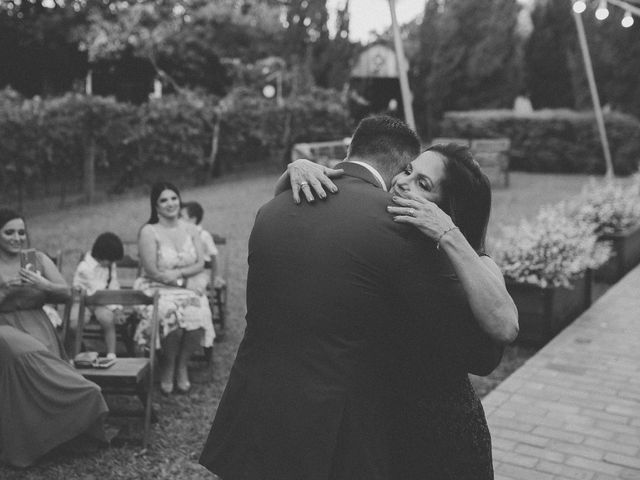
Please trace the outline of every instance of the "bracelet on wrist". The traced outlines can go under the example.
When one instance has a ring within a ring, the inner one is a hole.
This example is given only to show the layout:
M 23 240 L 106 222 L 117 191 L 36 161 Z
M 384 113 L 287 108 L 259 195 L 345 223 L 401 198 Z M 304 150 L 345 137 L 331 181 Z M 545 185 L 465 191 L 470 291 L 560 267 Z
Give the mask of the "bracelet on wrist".
M 440 250 L 440 243 L 443 237 L 448 233 L 454 230 L 459 230 L 459 227 L 455 226 L 453 226 L 443 232 L 439 237 L 437 241 L 436 249 L 439 250 Z

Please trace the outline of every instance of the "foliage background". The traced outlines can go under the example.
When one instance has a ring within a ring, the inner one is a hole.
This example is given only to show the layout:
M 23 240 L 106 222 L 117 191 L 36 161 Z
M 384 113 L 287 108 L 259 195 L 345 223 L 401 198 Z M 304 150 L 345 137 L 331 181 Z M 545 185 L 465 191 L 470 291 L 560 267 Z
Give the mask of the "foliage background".
M 189 183 L 201 183 L 212 176 L 242 168 L 246 165 L 269 165 L 279 169 L 288 161 L 288 154 L 294 142 L 321 141 L 348 136 L 354 128 L 336 93 L 318 90 L 290 99 L 282 106 L 247 91 L 237 92 L 222 111 L 219 101 L 215 96 L 187 91 L 153 100 L 138 106 L 103 97 L 69 94 L 44 100 L 22 98 L 12 90 L 0 91 L 0 138 L 7 139 L 0 143 L 0 179 L 5 197 L 15 194 L 20 202 L 24 196 L 58 193 L 62 205 L 75 181 L 80 183 L 107 177 L 112 184 L 108 187 L 115 194 L 132 187 L 149 184 L 165 175 Z M 220 134 L 217 155 L 212 157 L 213 130 L 220 119 Z M 90 164 L 94 164 L 95 172 L 89 172 Z
M 58 193 L 63 203 L 69 192 L 87 185 L 88 159 L 94 158 L 98 185 L 114 192 L 126 191 L 130 185 L 151 180 L 144 173 L 152 167 L 161 175 L 176 175 L 201 180 L 242 167 L 285 163 L 292 142 L 341 139 L 353 129 L 346 102 L 351 64 L 363 45 L 349 38 L 350 20 L 346 0 L 330 18 L 326 0 L 149 0 L 0 0 L 0 87 L 10 86 L 23 97 L 19 107 L 1 113 L 0 175 L 6 197 Z M 528 95 L 536 108 L 590 109 L 590 101 L 570 8 L 567 0 L 535 0 L 526 4 L 515 0 L 426 0 L 424 15 L 401 29 L 408 56 L 418 130 L 425 142 L 449 128 L 441 119 L 447 111 L 511 108 L 517 95 Z M 627 30 L 619 26 L 622 10 L 610 5 L 611 16 L 604 22 L 594 20 L 595 0 L 583 15 L 601 98 L 609 110 L 640 116 L 640 21 Z M 589 125 L 552 116 L 546 128 L 534 121 L 531 135 L 524 131 L 525 120 L 505 126 L 516 146 L 513 167 L 537 170 L 601 172 L 595 129 Z M 637 137 L 631 122 L 612 120 L 609 126 L 619 174 L 634 171 Z M 280 78 L 285 107 L 260 97 L 266 82 L 277 86 Z M 90 70 L 93 92 L 116 100 L 83 100 L 74 93 L 84 92 Z M 148 101 L 155 78 L 171 96 Z M 390 32 L 383 32 L 378 40 L 390 43 Z M 220 132 L 217 150 L 212 136 Z M 544 135 L 550 136 L 546 144 L 539 139 Z
M 511 139 L 510 162 L 510 169 L 537 172 L 552 172 L 601 174 L 606 170 L 593 113 L 559 109 L 535 111 L 529 114 L 518 114 L 510 110 L 451 112 L 445 114 L 441 129 L 444 136 L 470 138 L 494 138 L 505 137 Z M 637 170 L 640 157 L 640 122 L 631 115 L 613 112 L 606 115 L 605 122 L 616 175 L 627 175 Z

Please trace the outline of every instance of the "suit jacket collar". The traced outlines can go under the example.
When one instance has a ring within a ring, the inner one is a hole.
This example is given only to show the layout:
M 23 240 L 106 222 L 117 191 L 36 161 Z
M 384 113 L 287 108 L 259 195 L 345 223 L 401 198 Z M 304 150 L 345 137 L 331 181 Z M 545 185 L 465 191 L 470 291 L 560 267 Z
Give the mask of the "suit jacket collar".
M 343 169 L 345 175 L 361 179 L 368 183 L 369 183 L 378 188 L 384 189 L 387 188 L 382 186 L 380 182 L 372 172 L 362 165 L 346 160 L 334 166 L 333 168 L 338 169 Z

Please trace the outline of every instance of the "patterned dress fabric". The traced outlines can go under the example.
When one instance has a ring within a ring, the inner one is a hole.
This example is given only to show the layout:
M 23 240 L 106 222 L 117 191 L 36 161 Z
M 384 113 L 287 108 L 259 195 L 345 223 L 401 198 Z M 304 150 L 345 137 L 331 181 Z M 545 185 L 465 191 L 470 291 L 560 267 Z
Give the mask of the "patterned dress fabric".
M 139 277 L 134 283 L 133 288 L 143 291 L 149 295 L 153 295 L 155 291 L 159 290 L 159 337 L 163 338 L 180 327 L 188 331 L 202 328 L 204 332 L 202 346 L 209 347 L 213 345 L 215 333 L 212 321 L 212 316 L 207 297 L 204 293 L 208 279 L 206 272 L 201 273 L 188 279 L 187 288 L 174 287 L 156 282 L 145 276 Z M 191 237 L 188 237 L 180 248 L 176 248 L 172 244 L 162 241 L 153 226 L 157 247 L 157 267 L 160 271 L 184 267 L 194 264 L 197 259 L 197 252 Z M 152 306 L 138 307 L 141 318 L 135 335 L 135 339 L 139 345 L 148 345 L 150 337 L 150 323 L 152 311 Z

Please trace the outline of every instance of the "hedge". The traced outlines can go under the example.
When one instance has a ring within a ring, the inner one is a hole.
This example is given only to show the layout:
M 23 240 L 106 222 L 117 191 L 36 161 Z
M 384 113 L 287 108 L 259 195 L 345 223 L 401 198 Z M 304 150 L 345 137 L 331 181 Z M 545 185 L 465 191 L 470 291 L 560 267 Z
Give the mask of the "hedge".
M 510 169 L 515 170 L 535 172 L 551 172 L 599 174 L 605 172 L 605 163 L 594 113 L 565 110 L 547 110 L 535 111 L 529 114 L 516 114 L 510 110 L 492 110 L 485 111 L 447 112 L 441 124 L 441 136 L 448 137 L 479 138 L 493 138 L 506 137 L 511 140 Z M 619 175 L 627 175 L 637 170 L 640 157 L 640 122 L 633 116 L 615 112 L 605 115 L 605 122 L 615 173 Z
M 81 181 L 86 198 L 92 199 L 96 177 L 112 174 L 115 183 L 109 190 L 117 192 L 155 180 L 159 171 L 177 171 L 197 182 L 209 175 L 235 169 L 239 165 L 254 162 L 282 164 L 294 142 L 319 141 L 342 138 L 350 133 L 353 126 L 336 93 L 318 90 L 308 95 L 287 99 L 283 107 L 278 107 L 274 102 L 246 92 L 239 92 L 222 108 L 219 98 L 191 92 L 162 97 L 139 106 L 118 102 L 114 99 L 70 93 L 61 97 L 46 99 L 24 99 L 11 90 L 0 91 L 0 179 L 5 197 L 8 190 L 16 191 L 20 204 L 25 194 L 49 193 L 49 182 L 59 183 L 62 204 L 70 184 Z M 214 132 L 218 125 L 220 133 L 214 171 L 212 151 Z
M 350 135 L 354 127 L 347 110 L 342 104 L 338 95 L 330 91 L 316 90 L 310 94 L 286 100 L 283 107 L 279 107 L 271 100 L 241 93 L 237 95 L 232 105 L 222 116 L 219 153 L 219 168 L 223 170 L 232 169 L 234 165 L 263 161 L 269 157 L 275 162 L 283 165 L 288 161 L 290 149 L 294 143 L 334 140 Z

